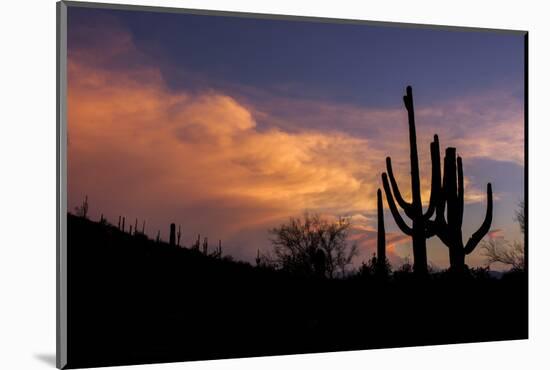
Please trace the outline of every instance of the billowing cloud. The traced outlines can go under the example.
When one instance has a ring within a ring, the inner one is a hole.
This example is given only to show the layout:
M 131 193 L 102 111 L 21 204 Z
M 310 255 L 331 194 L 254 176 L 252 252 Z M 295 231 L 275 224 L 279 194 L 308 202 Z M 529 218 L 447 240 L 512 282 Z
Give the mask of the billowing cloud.
M 96 63 L 88 63 L 87 53 L 74 53 L 69 60 L 69 147 L 69 190 L 70 204 L 75 206 L 86 193 L 97 211 L 114 218 L 123 213 L 130 218 L 153 218 L 148 228 L 161 229 L 172 220 L 181 221 L 190 233 L 216 233 L 218 238 L 231 238 L 232 234 L 255 226 L 264 228 L 304 209 L 342 214 L 373 207 L 367 194 L 374 194 L 376 173 L 370 162 L 362 160 L 370 155 L 368 140 L 341 133 L 306 130 L 292 134 L 278 128 L 260 129 L 250 111 L 229 95 L 214 91 L 197 94 L 169 91 L 158 70 L 140 67 L 127 70 L 98 68 Z

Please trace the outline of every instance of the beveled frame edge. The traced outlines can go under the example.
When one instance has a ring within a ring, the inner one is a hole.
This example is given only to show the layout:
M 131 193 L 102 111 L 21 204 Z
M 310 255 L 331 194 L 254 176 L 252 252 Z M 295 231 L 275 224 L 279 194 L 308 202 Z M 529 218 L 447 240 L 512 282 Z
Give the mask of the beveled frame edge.
M 385 21 L 377 21 L 357 19 L 323 17 L 313 16 L 306 16 L 286 14 L 274 14 L 233 11 L 181 8 L 162 6 L 119 4 L 97 2 L 69 1 L 61 1 L 68 6 L 75 7 L 101 9 L 153 12 L 217 16 L 279 20 L 315 22 L 320 23 L 351 24 L 398 27 L 404 28 L 450 30 L 454 31 L 477 32 L 483 31 L 510 34 L 526 34 L 527 30 L 503 29 L 497 29 L 478 27 L 466 27 L 432 24 L 412 23 Z
M 57 205 L 56 210 L 56 336 L 56 367 L 62 369 L 67 365 L 68 359 L 67 345 L 68 347 L 67 308 L 67 188 L 67 88 L 67 4 L 61 1 L 56 3 L 56 201 Z

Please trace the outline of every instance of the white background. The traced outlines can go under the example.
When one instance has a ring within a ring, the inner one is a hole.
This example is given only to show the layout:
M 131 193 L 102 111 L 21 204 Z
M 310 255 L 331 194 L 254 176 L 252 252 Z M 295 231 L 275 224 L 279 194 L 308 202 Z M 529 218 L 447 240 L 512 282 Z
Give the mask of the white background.
M 0 59 L 2 77 L 0 83 L 0 219 L 0 369 L 30 369 L 53 368 L 55 349 L 55 165 L 55 4 L 54 0 L 20 1 L 11 0 L 2 2 L 0 29 Z M 453 1 L 389 0 L 372 2 L 339 0 L 330 2 L 294 0 L 253 1 L 249 0 L 157 1 L 126 1 L 135 4 L 358 19 L 529 30 L 529 73 L 530 129 L 529 136 L 529 211 L 531 279 L 530 284 L 530 340 L 522 341 L 351 352 L 142 366 L 131 369 L 276 369 L 284 368 L 361 369 L 367 368 L 472 369 L 550 369 L 550 248 L 545 237 L 550 217 L 549 190 L 549 161 L 550 91 L 549 77 L 550 63 L 549 12 L 542 1 L 468 0 Z M 407 315 L 407 307 L 403 307 L 403 327 L 412 318 Z M 490 319 L 491 312 L 478 312 Z M 476 302 L 472 302 L 472 310 L 477 310 Z

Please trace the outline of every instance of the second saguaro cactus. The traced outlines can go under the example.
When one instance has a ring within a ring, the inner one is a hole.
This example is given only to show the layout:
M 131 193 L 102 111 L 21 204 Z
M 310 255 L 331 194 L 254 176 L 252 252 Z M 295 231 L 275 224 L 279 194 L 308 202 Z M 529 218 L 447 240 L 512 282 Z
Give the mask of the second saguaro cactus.
M 386 158 L 387 172 L 382 174 L 383 185 L 389 207 L 397 225 L 403 233 L 412 237 L 414 264 L 414 272 L 424 274 L 428 272 L 426 243 L 426 239 L 431 236 L 426 229 L 427 222 L 434 214 L 439 195 L 441 184 L 441 176 L 439 146 L 438 136 L 434 135 L 434 141 L 430 144 L 432 172 L 431 192 L 428 209 L 424 213 L 422 205 L 418 153 L 416 139 L 416 131 L 412 89 L 409 85 L 406 89 L 406 94 L 403 98 L 408 115 L 411 177 L 411 190 L 412 198 L 411 202 L 406 202 L 402 196 L 393 173 L 391 160 L 390 156 Z M 412 227 L 407 225 L 400 214 L 396 205 L 396 201 L 412 222 Z
M 476 232 L 474 232 L 466 244 L 463 243 L 462 229 L 464 206 L 464 184 L 462 158 L 460 156 L 456 157 L 456 148 L 447 148 L 445 154 L 442 193 L 436 208 L 436 217 L 434 221 L 429 221 L 427 226 L 430 233 L 435 233 L 439 238 L 449 249 L 450 269 L 454 272 L 463 272 L 465 268 L 465 256 L 471 253 L 488 232 L 490 228 L 492 221 L 493 204 L 492 199 L 492 187 L 491 183 L 487 183 L 487 206 L 484 221 Z

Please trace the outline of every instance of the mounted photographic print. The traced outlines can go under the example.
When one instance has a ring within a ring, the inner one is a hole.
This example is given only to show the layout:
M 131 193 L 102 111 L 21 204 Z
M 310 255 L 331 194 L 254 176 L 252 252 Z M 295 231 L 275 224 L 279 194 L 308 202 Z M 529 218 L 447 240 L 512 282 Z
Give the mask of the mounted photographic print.
M 58 12 L 58 367 L 72 368 L 310 353 L 521 339 L 528 338 L 527 283 L 527 159 L 526 32 L 104 4 L 60 2 Z

